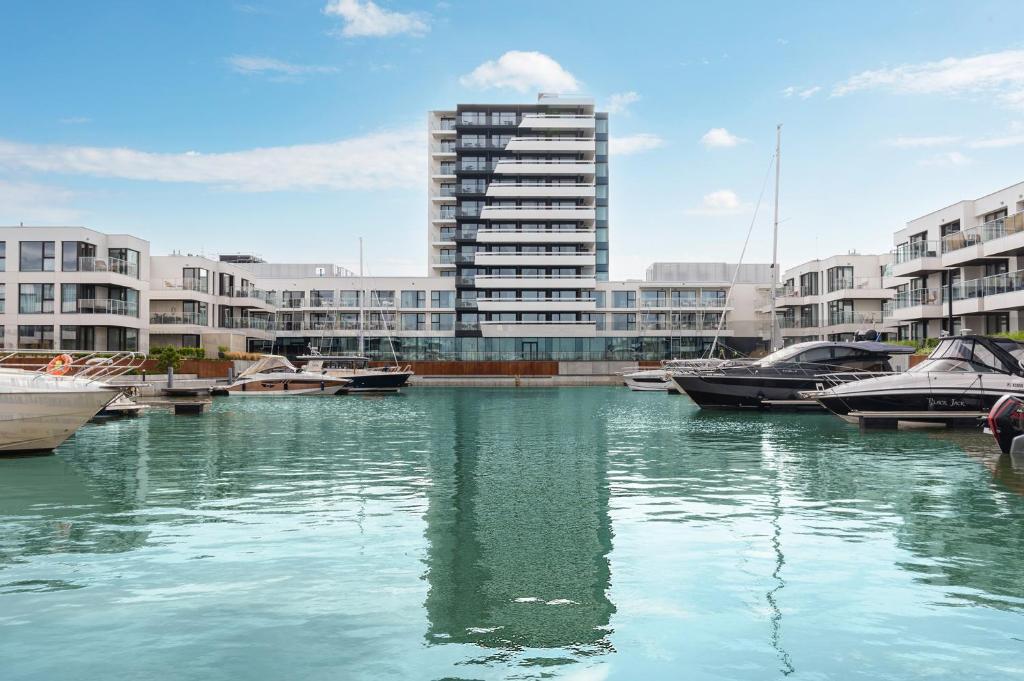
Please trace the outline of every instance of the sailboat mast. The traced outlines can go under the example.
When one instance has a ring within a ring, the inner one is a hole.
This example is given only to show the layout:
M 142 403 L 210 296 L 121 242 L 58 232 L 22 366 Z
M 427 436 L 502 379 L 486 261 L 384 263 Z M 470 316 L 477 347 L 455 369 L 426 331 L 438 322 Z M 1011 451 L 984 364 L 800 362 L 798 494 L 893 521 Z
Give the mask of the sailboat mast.
M 361 236 L 359 239 L 359 284 L 358 303 L 359 307 L 358 332 L 358 356 L 364 356 L 364 295 L 365 297 L 364 284 L 363 255 L 363 240 Z
M 776 299 L 779 280 L 777 246 L 778 248 L 779 200 L 779 193 L 781 138 L 781 132 L 782 124 L 777 124 L 777 140 L 775 158 L 775 172 L 773 238 L 772 263 L 771 267 L 772 275 L 770 301 L 771 316 L 770 321 L 771 334 L 770 351 L 778 349 L 779 340 L 777 336 L 778 323 L 776 316 Z

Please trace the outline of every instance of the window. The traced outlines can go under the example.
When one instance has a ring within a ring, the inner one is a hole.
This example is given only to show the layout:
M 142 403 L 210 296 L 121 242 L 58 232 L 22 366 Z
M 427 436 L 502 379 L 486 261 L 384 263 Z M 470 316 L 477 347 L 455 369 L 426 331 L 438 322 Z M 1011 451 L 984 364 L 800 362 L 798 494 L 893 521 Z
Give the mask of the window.
M 453 307 L 454 301 L 454 291 L 435 291 L 437 290 L 431 292 L 431 308 L 449 308 Z
M 53 332 L 54 326 L 18 326 L 18 347 L 24 349 L 43 349 L 52 350 L 54 337 Z
M 854 268 L 851 266 L 838 266 L 827 269 L 827 280 L 828 292 L 837 291 L 854 287 L 853 276 Z
M 330 307 L 334 305 L 334 290 L 310 290 L 310 303 L 312 307 Z
M 613 291 L 613 303 L 612 307 L 617 308 L 636 308 L 636 291 Z
M 64 241 L 62 244 L 62 271 L 71 272 L 82 270 L 83 271 L 93 271 L 97 270 L 95 260 L 96 248 L 93 244 L 77 241 Z
M 61 284 L 61 313 L 74 313 L 78 311 L 79 286 L 75 284 Z
M 188 290 L 206 293 L 210 292 L 209 283 L 209 271 L 203 268 L 183 268 L 182 273 L 183 289 Z
M 359 307 L 359 291 L 349 290 L 343 290 L 339 292 L 339 305 L 342 307 Z
M 426 291 L 408 290 L 403 290 L 401 293 L 401 308 L 422 308 L 426 306 Z
M 636 315 L 631 313 L 627 314 L 621 314 L 617 313 L 611 315 L 612 319 L 612 330 L 619 331 L 632 330 L 636 330 Z
M 0 241 L 0 272 L 6 271 L 6 242 Z
M 595 301 L 595 306 L 598 308 L 605 308 L 605 291 L 593 291 L 591 294 L 592 299 Z
M 395 291 L 376 290 L 370 291 L 370 297 L 369 302 L 371 307 L 395 307 Z
M 599 156 L 608 156 L 608 141 L 596 141 L 596 154 Z
M 800 296 L 819 295 L 818 282 L 818 272 L 812 272 L 801 275 L 800 280 Z
M 20 284 L 19 289 L 19 313 L 26 314 L 54 313 L 54 284 Z
M 401 314 L 401 328 L 408 331 L 425 330 L 426 326 L 426 314 L 422 313 L 413 313 L 409 314 Z
M 20 245 L 20 271 L 54 271 L 55 261 L 55 241 L 22 241 Z
M 723 290 L 701 290 L 701 304 L 705 307 L 722 307 L 725 305 L 726 297 L 726 292 Z
M 608 118 L 598 117 L 595 121 L 595 129 L 596 133 L 601 134 L 608 134 Z
M 87 326 L 60 326 L 60 349 L 67 350 L 74 350 L 83 351 L 95 349 L 95 327 Z
M 454 321 L 455 315 L 451 313 L 431 313 L 431 331 L 446 331 L 454 329 Z
M 125 328 L 121 327 L 107 327 L 107 350 L 112 351 L 138 351 L 138 333 L 136 329 Z

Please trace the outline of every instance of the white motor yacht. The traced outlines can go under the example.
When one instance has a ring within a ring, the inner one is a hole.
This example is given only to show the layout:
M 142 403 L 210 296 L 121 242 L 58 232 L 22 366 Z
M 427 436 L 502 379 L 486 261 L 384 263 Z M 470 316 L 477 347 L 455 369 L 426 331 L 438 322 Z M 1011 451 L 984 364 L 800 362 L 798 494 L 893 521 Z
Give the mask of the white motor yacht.
M 141 364 L 143 357 L 130 353 L 118 353 L 102 358 L 93 353 L 12 351 L 0 358 L 0 453 L 52 450 L 61 444 L 120 394 L 118 387 L 107 385 L 103 380 L 122 374 Z M 45 367 L 32 369 L 40 364 Z
M 679 392 L 671 377 L 671 371 L 691 371 L 710 369 L 720 366 L 730 360 L 707 358 L 705 359 L 685 359 L 665 360 L 661 362 L 661 367 L 654 369 L 634 369 L 622 373 L 623 383 L 633 391 L 658 391 Z
M 300 371 L 283 356 L 275 355 L 265 355 L 251 366 L 239 374 L 235 381 L 228 385 L 226 390 L 229 395 L 242 396 L 283 396 L 306 395 L 335 395 L 343 391 L 350 382 L 349 379 L 334 377 L 324 374 Z

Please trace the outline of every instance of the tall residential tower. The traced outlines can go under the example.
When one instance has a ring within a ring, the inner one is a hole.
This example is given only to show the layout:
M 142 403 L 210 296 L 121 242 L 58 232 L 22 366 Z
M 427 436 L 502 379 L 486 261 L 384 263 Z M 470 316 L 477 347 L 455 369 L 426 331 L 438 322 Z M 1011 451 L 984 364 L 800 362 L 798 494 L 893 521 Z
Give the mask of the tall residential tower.
M 430 112 L 429 121 L 430 166 L 429 229 L 430 273 L 456 278 L 456 336 L 595 336 L 595 282 L 608 280 L 608 115 L 595 112 L 592 99 L 541 94 L 536 105 L 459 104 L 454 110 Z

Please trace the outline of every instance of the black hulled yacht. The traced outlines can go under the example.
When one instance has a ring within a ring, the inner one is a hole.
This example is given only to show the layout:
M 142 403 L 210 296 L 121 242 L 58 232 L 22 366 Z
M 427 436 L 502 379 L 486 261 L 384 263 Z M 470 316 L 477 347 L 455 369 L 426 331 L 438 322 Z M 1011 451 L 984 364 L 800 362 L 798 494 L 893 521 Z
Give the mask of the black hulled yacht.
M 854 380 L 874 372 L 893 372 L 889 359 L 894 355 L 906 355 L 915 352 L 911 347 L 870 341 L 835 342 L 830 341 L 814 341 L 794 344 L 756 361 L 736 364 L 727 362 L 716 367 L 704 370 L 672 372 L 672 381 L 702 408 L 764 408 L 776 403 L 786 403 L 790 407 L 802 405 L 814 407 L 814 402 L 801 396 L 802 391 L 822 390 L 829 385 L 820 376 L 830 375 L 836 380 Z

